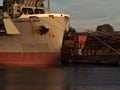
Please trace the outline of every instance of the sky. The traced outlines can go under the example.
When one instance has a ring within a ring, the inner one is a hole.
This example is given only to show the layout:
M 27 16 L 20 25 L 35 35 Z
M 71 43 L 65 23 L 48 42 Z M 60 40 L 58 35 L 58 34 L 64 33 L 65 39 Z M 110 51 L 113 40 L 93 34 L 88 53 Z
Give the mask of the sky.
M 70 14 L 71 18 L 70 22 L 71 26 L 77 30 L 77 31 L 81 31 L 90 29 L 95 30 L 97 26 L 105 24 L 109 24 L 114 27 L 115 30 L 120 30 L 120 0 L 51 0 L 51 10 L 56 12 L 60 12 Z
M 77 30 L 77 31 L 81 31 L 89 29 L 91 29 L 95 30 L 97 26 L 105 24 L 109 24 L 114 27 L 115 30 L 120 30 L 120 0 L 51 0 L 51 11 L 53 12 L 69 14 L 71 17 L 70 22 L 71 26 Z M 2 1 L 4 0 L 0 0 L 0 5 L 2 5 Z

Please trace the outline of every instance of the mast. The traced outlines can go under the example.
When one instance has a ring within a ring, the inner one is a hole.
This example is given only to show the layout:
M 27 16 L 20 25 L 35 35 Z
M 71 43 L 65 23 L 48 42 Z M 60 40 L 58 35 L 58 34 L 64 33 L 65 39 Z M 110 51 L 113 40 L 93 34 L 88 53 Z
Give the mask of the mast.
M 50 0 L 48 0 L 48 11 L 50 11 Z

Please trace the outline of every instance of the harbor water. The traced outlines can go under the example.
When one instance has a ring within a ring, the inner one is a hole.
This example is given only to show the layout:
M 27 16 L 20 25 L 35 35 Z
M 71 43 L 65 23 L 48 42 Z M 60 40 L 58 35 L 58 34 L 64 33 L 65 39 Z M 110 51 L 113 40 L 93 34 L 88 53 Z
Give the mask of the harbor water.
M 84 65 L 86 66 L 81 65 L 77 66 L 76 65 L 72 66 L 58 66 L 50 67 L 32 68 L 0 68 L 0 90 L 120 90 L 120 67 L 102 66 L 92 66 Z

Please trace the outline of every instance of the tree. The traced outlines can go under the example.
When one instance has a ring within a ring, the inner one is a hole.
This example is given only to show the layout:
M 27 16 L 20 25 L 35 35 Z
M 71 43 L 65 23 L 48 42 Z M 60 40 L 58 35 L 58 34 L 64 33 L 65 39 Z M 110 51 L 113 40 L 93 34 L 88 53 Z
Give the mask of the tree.
M 114 32 L 114 28 L 109 24 L 105 24 L 97 26 L 96 31 L 103 32 Z

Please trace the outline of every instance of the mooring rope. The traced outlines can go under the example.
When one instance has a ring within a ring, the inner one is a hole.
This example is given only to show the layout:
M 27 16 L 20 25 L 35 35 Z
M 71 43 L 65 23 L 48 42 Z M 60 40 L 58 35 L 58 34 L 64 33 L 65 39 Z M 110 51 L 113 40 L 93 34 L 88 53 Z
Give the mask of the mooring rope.
M 99 38 L 94 35 L 90 32 L 88 32 L 90 35 L 94 37 L 106 46 L 111 49 L 119 55 L 120 55 L 120 52 L 115 49 L 111 46 L 106 43 Z

